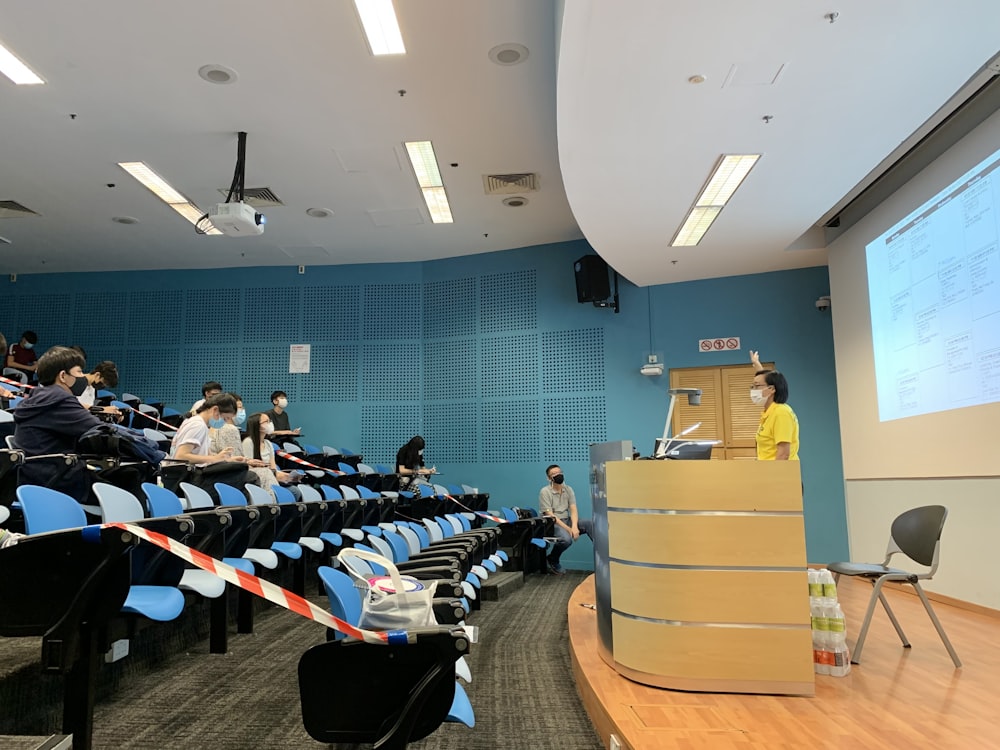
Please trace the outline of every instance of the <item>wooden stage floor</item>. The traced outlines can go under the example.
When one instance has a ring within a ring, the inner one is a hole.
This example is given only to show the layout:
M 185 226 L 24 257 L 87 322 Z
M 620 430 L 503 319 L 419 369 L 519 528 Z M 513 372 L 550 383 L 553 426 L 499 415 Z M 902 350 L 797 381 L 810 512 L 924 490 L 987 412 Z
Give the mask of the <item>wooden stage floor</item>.
M 816 675 L 816 697 L 794 697 L 680 692 L 647 687 L 621 677 L 601 659 L 597 651 L 596 612 L 580 605 L 595 602 L 593 575 L 578 587 L 568 605 L 570 647 L 577 689 L 606 748 L 612 731 L 624 747 L 634 750 L 792 750 L 830 748 L 883 750 L 887 748 L 977 750 L 1000 749 L 1000 620 L 990 614 L 975 612 L 938 602 L 933 605 L 964 666 L 956 670 L 917 597 L 901 591 L 884 591 L 913 647 L 903 649 L 882 608 L 876 610 L 863 653 L 863 660 L 845 679 Z M 869 583 L 841 578 L 840 599 L 847 618 L 850 646 L 862 619 L 870 591 Z

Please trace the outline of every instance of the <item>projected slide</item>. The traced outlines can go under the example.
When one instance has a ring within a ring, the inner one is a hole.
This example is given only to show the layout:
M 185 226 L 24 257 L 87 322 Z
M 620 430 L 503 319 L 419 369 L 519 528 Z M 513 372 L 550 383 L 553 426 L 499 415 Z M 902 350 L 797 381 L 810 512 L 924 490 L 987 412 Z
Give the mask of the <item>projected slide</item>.
M 866 252 L 879 417 L 883 421 L 1000 401 L 1000 151 L 995 153 L 867 246 Z

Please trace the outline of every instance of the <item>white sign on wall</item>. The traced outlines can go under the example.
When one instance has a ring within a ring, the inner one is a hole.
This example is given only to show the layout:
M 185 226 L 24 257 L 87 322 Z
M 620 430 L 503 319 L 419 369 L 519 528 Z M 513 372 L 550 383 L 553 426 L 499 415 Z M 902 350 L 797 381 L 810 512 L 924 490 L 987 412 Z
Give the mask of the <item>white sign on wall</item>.
M 311 344 L 290 344 L 289 367 L 289 373 L 310 373 Z
M 718 338 L 702 339 L 698 341 L 698 349 L 700 353 L 716 352 L 733 351 L 741 349 L 740 337 L 720 337 Z

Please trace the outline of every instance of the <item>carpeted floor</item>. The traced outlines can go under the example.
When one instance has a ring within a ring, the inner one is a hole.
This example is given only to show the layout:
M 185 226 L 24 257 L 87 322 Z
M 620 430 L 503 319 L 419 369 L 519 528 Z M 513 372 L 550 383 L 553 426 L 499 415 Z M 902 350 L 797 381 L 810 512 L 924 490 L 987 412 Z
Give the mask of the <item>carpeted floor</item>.
M 232 636 L 228 655 L 210 656 L 206 640 L 185 653 L 172 655 L 150 673 L 124 676 L 110 700 L 99 704 L 95 718 L 94 748 L 210 748 L 217 750 L 320 747 L 302 728 L 296 673 L 297 661 L 305 649 L 326 639 L 324 631 L 314 623 L 271 608 L 258 616 L 254 635 Z M 480 627 L 480 642 L 474 646 L 468 659 L 474 679 L 466 688 L 476 714 L 476 728 L 446 724 L 428 738 L 409 746 L 418 750 L 495 750 L 499 748 L 564 748 L 568 750 L 599 750 L 602 746 L 578 698 L 572 676 L 567 640 L 566 609 L 569 596 L 585 575 L 572 573 L 565 576 L 531 576 L 523 587 L 498 602 L 487 602 L 470 622 Z

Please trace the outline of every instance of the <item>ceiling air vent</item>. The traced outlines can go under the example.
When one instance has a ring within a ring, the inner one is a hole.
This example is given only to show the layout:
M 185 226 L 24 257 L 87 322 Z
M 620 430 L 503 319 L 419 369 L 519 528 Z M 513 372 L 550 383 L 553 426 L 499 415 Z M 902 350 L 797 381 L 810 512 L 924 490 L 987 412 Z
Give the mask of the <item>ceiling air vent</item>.
M 247 204 L 256 208 L 272 207 L 285 205 L 281 199 L 269 188 L 264 187 L 260 188 L 244 188 L 244 200 Z M 219 189 L 219 192 L 224 196 L 228 195 L 229 189 Z
M 5 200 L 0 200 L 0 219 L 11 218 L 17 218 L 27 216 L 38 216 L 38 213 L 15 201 Z
M 534 173 L 515 173 L 513 174 L 505 174 L 483 175 L 485 194 L 490 195 L 510 195 L 538 191 L 538 175 Z

